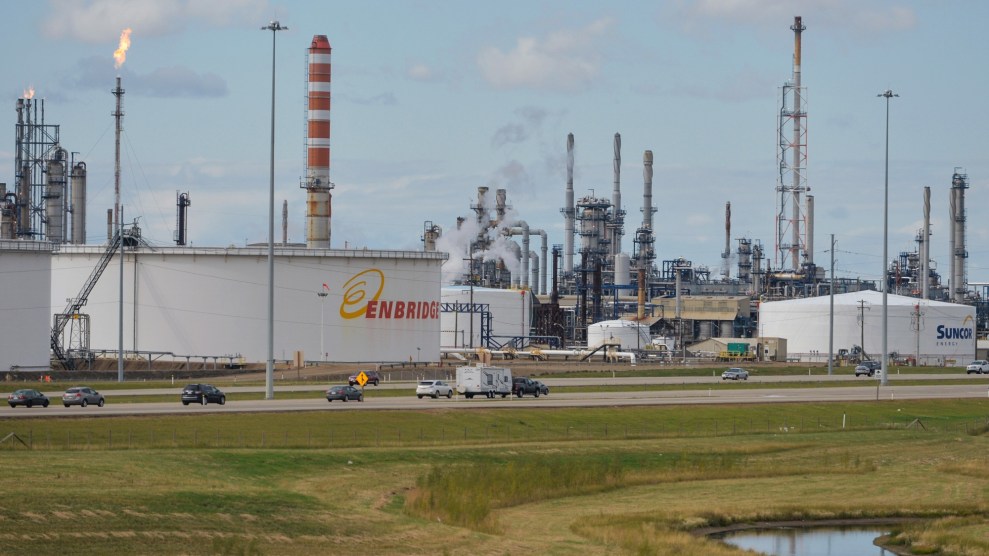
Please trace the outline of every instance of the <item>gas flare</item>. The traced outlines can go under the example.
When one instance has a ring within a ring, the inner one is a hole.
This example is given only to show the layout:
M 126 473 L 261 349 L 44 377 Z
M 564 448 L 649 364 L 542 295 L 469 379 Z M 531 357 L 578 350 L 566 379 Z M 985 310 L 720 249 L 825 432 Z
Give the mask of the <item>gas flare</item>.
M 118 69 L 122 66 L 126 59 L 126 53 L 131 44 L 130 35 L 132 31 L 131 28 L 125 28 L 121 33 L 118 48 L 114 51 L 113 56 L 115 60 L 115 68 Z
M 29 86 L 28 88 L 24 90 L 23 94 L 23 98 L 26 99 L 32 99 L 35 93 L 35 88 L 34 90 L 33 86 Z

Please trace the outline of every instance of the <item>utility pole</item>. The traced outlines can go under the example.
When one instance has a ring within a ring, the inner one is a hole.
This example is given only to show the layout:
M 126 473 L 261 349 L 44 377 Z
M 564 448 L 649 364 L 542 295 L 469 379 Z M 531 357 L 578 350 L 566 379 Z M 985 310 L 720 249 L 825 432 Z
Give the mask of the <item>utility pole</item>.
M 829 320 L 829 341 L 828 364 L 828 376 L 833 375 L 833 367 L 834 351 L 833 347 L 834 337 L 834 297 L 835 281 L 834 272 L 835 264 L 834 255 L 835 243 L 834 234 L 831 234 L 830 261 L 830 282 L 829 293 L 830 297 Z
M 867 358 L 867 354 L 864 347 L 864 312 L 866 309 L 871 310 L 871 308 L 865 307 L 866 301 L 864 300 L 859 300 L 858 302 L 860 306 L 858 319 L 860 324 L 860 333 L 861 337 L 860 342 L 860 346 L 863 356 Z

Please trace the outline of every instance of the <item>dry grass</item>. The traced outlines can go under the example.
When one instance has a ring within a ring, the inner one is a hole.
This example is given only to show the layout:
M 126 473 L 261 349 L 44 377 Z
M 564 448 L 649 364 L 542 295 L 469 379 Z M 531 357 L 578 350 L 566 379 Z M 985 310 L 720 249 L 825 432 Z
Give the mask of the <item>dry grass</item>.
M 538 440 L 464 441 L 454 436 L 403 445 L 367 445 L 244 449 L 229 447 L 110 449 L 95 441 L 88 450 L 1 450 L 0 545 L 5 553 L 91 553 L 94 545 L 102 552 L 128 554 L 283 554 L 341 552 L 352 554 L 742 554 L 736 549 L 688 532 L 696 528 L 767 520 L 916 516 L 938 518 L 929 525 L 903 527 L 901 542 L 947 547 L 959 554 L 985 554 L 989 492 L 986 473 L 989 435 L 967 435 L 964 428 L 929 426 L 929 430 L 873 428 L 841 432 L 772 432 L 713 436 L 707 432 L 648 437 L 588 435 L 575 438 L 564 422 L 592 429 L 619 416 L 638 424 L 656 424 L 683 410 L 499 412 L 471 414 L 471 427 L 512 426 L 512 439 L 524 439 L 527 429 L 547 430 Z M 304 415 L 288 416 L 202 418 L 198 426 L 249 428 L 273 425 L 305 429 L 310 426 L 349 431 L 352 416 Z M 954 401 L 895 406 L 929 424 L 984 416 L 983 406 Z M 463 418 L 443 413 L 382 412 L 373 416 L 372 426 L 417 426 Z M 695 414 L 701 418 L 765 420 L 767 414 L 791 409 L 753 408 L 704 408 Z M 449 494 L 453 500 L 488 505 L 481 519 L 461 521 L 460 510 L 416 502 Z M 194 420 L 106 420 L 98 424 L 115 428 L 150 426 L 169 428 Z M 851 408 L 882 422 L 889 409 L 877 404 L 874 410 Z M 36 439 L 47 424 L 35 421 Z M 83 420 L 60 421 L 81 428 Z M 21 420 L 0 425 L 23 426 Z

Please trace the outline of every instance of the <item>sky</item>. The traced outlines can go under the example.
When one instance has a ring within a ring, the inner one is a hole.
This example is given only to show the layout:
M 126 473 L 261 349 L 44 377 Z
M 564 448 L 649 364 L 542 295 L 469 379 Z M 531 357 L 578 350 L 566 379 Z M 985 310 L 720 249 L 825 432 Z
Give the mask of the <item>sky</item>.
M 882 273 L 886 100 L 876 96 L 888 88 L 900 95 L 889 104 L 889 254 L 914 251 L 923 216 L 923 187 L 931 187 L 932 257 L 945 282 L 948 277 L 948 196 L 952 173 L 960 166 L 970 177 L 966 201 L 970 282 L 989 281 L 989 220 L 982 217 L 989 198 L 989 114 L 984 99 L 989 71 L 980 59 L 989 49 L 989 3 L 977 1 L 821 0 L 522 1 L 386 0 L 331 2 L 244 0 L 52 0 L 7 5 L 1 68 L 8 140 L 0 143 L 0 182 L 14 182 L 14 105 L 28 87 L 45 100 L 45 123 L 59 125 L 62 146 L 88 165 L 88 242 L 105 241 L 105 211 L 113 206 L 113 79 L 120 74 L 125 92 L 122 146 L 122 198 L 127 222 L 138 216 L 145 239 L 155 245 L 173 245 L 177 191 L 190 193 L 189 236 L 193 246 L 224 246 L 267 241 L 273 33 L 260 29 L 274 19 L 289 29 L 276 34 L 275 240 L 280 242 L 282 201 L 289 201 L 289 242 L 305 242 L 305 191 L 298 186 L 305 170 L 306 50 L 315 34 L 326 34 L 332 47 L 331 177 L 333 189 L 332 248 L 419 249 L 425 221 L 453 230 L 458 216 L 468 216 L 479 186 L 507 189 L 508 202 L 529 227 L 547 230 L 550 244 L 562 244 L 567 133 L 575 134 L 575 194 L 611 198 L 614 133 L 622 134 L 622 200 L 626 215 L 624 251 L 632 252 L 632 234 L 641 222 L 643 151 L 652 149 L 657 262 L 683 257 L 720 274 L 726 202 L 732 205 L 731 249 L 741 236 L 762 243 L 772 263 L 776 232 L 777 126 L 781 86 L 792 76 L 793 16 L 804 18 L 802 80 L 807 92 L 808 184 L 815 199 L 815 263 L 830 267 L 830 234 L 834 234 L 837 277 L 878 279 Z M 112 54 L 125 27 L 133 30 L 126 61 L 116 70 Z

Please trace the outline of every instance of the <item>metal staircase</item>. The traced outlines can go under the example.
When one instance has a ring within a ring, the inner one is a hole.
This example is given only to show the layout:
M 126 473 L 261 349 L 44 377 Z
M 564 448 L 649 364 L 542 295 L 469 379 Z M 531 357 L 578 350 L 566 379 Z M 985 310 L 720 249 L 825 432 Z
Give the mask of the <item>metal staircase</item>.
M 70 320 L 80 320 L 80 309 L 86 304 L 88 296 L 92 291 L 100 277 L 112 258 L 114 253 L 121 247 L 121 236 L 119 230 L 113 237 L 97 264 L 84 284 L 78 295 L 74 298 L 70 299 L 62 313 L 54 315 L 54 321 L 51 336 L 51 348 L 54 359 L 67 370 L 71 370 L 75 368 L 74 358 L 69 357 L 66 350 L 62 344 L 62 338 L 65 327 Z

